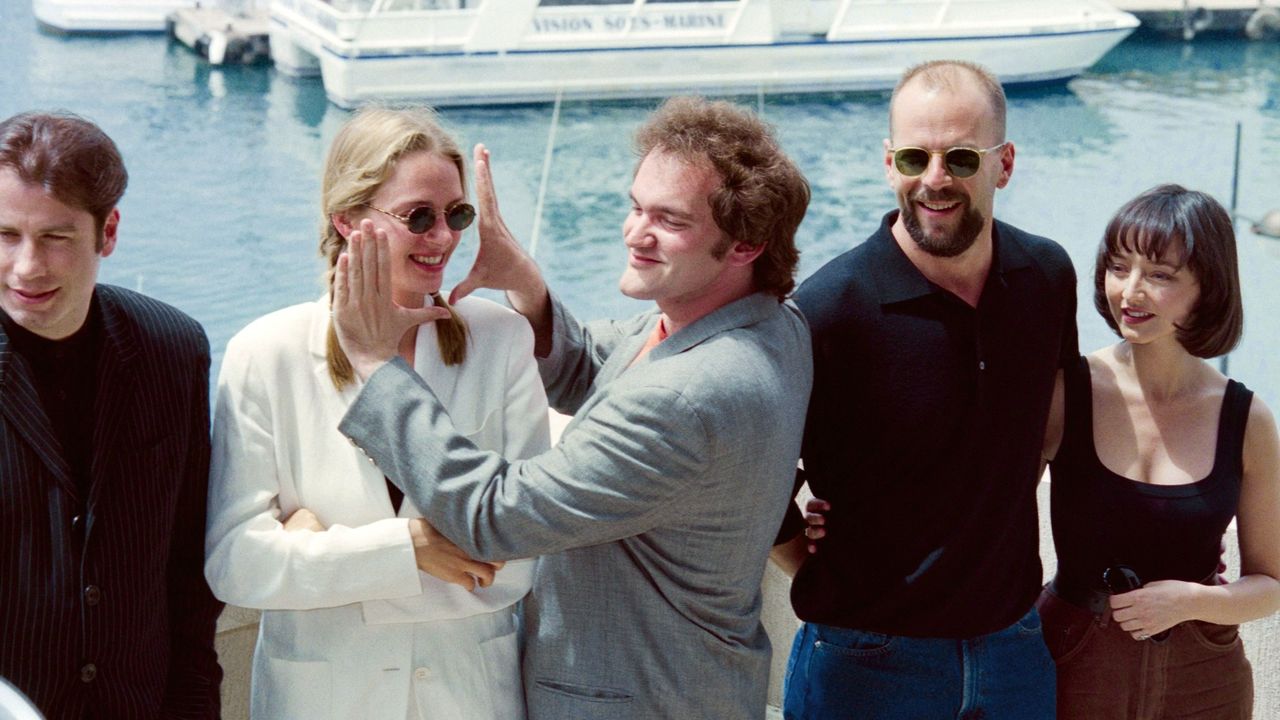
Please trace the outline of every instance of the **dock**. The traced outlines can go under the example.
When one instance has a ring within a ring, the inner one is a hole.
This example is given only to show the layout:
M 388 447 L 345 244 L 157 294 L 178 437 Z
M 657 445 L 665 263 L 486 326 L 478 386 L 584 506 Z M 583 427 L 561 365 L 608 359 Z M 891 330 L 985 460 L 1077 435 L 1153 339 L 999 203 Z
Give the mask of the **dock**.
M 1190 40 L 1200 34 L 1245 36 L 1251 39 L 1274 41 L 1280 39 L 1280 0 L 1112 0 L 1112 5 L 1135 15 L 1143 23 L 1140 32 Z
M 169 14 L 166 20 L 166 32 L 171 39 L 183 43 L 213 65 L 266 63 L 270 60 L 268 27 L 269 16 L 266 10 L 254 9 L 232 13 L 222 7 L 195 6 L 197 7 L 180 9 Z

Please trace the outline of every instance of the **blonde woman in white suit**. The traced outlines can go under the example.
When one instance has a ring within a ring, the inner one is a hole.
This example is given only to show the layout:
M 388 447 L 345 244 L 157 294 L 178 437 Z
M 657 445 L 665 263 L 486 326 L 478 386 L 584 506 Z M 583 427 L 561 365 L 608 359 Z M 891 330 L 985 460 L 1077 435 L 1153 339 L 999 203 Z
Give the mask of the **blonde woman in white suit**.
M 216 391 L 206 573 L 215 594 L 227 603 L 264 610 L 253 663 L 251 716 L 258 719 L 309 718 L 508 720 L 525 716 L 518 661 L 516 604 L 530 588 L 534 560 L 513 561 L 502 567 L 472 560 L 429 527 L 419 512 L 336 427 L 360 386 L 334 337 L 327 298 L 270 313 L 250 324 L 228 343 Z M 386 236 L 396 256 L 387 279 L 399 304 L 422 307 L 433 301 L 442 319 L 410 329 L 398 351 L 445 401 L 452 419 L 479 446 L 517 460 L 548 449 L 547 404 L 532 352 L 533 334 L 524 318 L 493 302 L 468 297 L 451 307 L 440 294 L 443 271 L 475 211 L 466 201 L 463 156 L 429 111 L 372 108 L 357 113 L 335 138 L 324 171 L 321 251 L 332 268 L 354 234 Z

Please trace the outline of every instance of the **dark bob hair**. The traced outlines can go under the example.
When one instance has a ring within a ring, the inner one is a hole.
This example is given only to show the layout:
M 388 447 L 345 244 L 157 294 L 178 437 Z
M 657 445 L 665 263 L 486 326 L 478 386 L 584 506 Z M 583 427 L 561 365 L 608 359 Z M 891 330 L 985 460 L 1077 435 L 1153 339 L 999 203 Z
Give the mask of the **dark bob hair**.
M 1200 294 L 1186 322 L 1177 329 L 1176 337 L 1187 351 L 1200 358 L 1210 358 L 1230 352 L 1237 344 L 1243 332 L 1243 314 L 1233 222 L 1223 206 L 1207 194 L 1167 183 L 1144 192 L 1123 206 L 1108 224 L 1095 263 L 1095 308 L 1111 328 L 1119 334 L 1117 323 L 1110 310 L 1104 286 L 1109 259 L 1123 252 L 1137 252 L 1154 261 L 1159 261 L 1171 251 L 1180 255 L 1198 283 Z

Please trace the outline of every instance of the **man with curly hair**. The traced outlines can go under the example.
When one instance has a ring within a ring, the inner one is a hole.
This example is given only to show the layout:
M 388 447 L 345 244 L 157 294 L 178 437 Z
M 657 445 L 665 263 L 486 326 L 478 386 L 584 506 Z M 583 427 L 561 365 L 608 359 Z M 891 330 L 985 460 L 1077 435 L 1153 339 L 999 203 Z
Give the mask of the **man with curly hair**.
M 340 426 L 422 509 L 430 522 L 473 557 L 489 561 L 543 555 L 526 610 L 525 689 L 530 718 L 763 718 L 771 647 L 760 621 L 762 572 L 790 488 L 811 381 L 810 343 L 804 320 L 784 299 L 791 289 L 798 255 L 793 240 L 809 199 L 808 184 L 758 117 L 727 103 L 680 97 L 664 104 L 638 132 L 636 169 L 622 235 L 629 256 L 619 286 L 628 297 L 654 301 L 655 308 L 629 320 L 579 323 L 549 291 L 537 267 L 503 227 L 493 198 L 486 151 L 476 148 L 482 244 L 475 266 L 454 295 L 479 287 L 500 288 L 535 329 L 535 351 L 552 406 L 575 415 L 555 449 L 516 463 L 477 450 L 459 436 L 431 392 L 400 360 L 392 360 L 402 329 L 435 315 L 394 306 L 378 292 L 385 242 L 375 237 L 355 238 L 340 265 L 333 308 L 342 346 L 365 385 Z

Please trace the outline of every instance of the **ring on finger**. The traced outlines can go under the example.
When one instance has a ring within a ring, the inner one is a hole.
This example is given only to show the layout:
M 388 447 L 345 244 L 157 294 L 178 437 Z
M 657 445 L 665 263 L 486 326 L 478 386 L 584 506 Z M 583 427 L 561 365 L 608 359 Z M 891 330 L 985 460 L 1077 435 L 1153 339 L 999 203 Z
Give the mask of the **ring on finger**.
M 1140 641 L 1145 641 L 1149 639 L 1150 635 L 1146 633 L 1139 633 L 1135 638 Z

